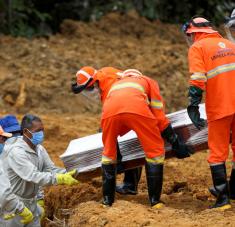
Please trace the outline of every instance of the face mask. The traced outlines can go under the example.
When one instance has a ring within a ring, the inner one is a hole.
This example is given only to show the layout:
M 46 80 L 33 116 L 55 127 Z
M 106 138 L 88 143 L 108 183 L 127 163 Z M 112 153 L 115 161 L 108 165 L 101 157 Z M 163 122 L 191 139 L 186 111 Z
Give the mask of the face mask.
M 82 96 L 83 95 L 89 99 L 93 100 L 94 101 L 99 101 L 100 97 L 100 93 L 101 93 L 99 89 L 100 88 L 94 87 L 94 88 L 89 90 L 85 90 L 82 92 Z
M 4 144 L 0 143 L 0 155 L 2 153 L 4 148 Z
M 32 135 L 32 136 L 31 140 L 30 138 L 28 138 L 32 143 L 33 144 L 36 146 L 36 145 L 41 144 L 42 144 L 42 143 L 44 139 L 44 132 L 42 130 L 38 132 L 33 132 L 33 133 L 28 130 Z

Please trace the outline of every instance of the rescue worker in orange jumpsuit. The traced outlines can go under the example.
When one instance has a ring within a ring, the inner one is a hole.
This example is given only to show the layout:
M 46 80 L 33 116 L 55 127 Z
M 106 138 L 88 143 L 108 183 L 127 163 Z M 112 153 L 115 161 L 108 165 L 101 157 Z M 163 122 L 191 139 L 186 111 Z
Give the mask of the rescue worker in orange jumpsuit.
M 223 38 L 217 31 L 213 29 L 211 23 L 203 17 L 194 17 L 182 27 L 188 41 L 191 45 L 188 54 L 189 68 L 191 76 L 190 78 L 189 97 L 190 102 L 187 109 L 190 118 L 196 127 L 200 129 L 204 126 L 205 122 L 200 118 L 199 105 L 202 99 L 203 91 L 207 92 L 205 101 L 208 126 L 208 143 L 210 151 L 208 159 L 211 171 L 214 188 L 215 192 L 211 191 L 216 197 L 216 203 L 210 207 L 222 210 L 231 208 L 229 194 L 234 198 L 235 194 L 235 187 L 234 168 L 233 168 L 228 186 L 225 162 L 228 157 L 230 137 L 230 132 L 232 132 L 233 166 L 235 162 L 235 88 L 235 44 L 228 40 Z
M 98 88 L 102 104 L 103 103 L 112 84 L 116 81 L 119 76 L 120 70 L 112 67 L 106 67 L 96 70 L 92 67 L 86 66 L 80 69 L 76 74 L 77 82 L 72 85 L 72 89 L 74 93 L 79 93 L 84 90 L 85 86 L 88 90 L 92 90 L 95 86 Z M 116 186 L 116 192 L 123 194 L 129 194 L 133 195 L 137 194 L 137 189 L 138 185 L 141 175 L 142 171 L 142 167 L 132 169 L 124 171 L 124 177 L 123 184 Z M 118 144 L 117 142 L 118 158 L 118 168 L 120 169 L 122 168 L 121 161 L 122 157 L 119 148 Z M 92 76 L 90 79 L 90 74 Z
M 103 189 L 103 204 L 109 206 L 113 204 L 115 195 L 116 173 L 117 149 L 116 150 L 117 137 L 125 134 L 131 130 L 135 131 L 139 139 L 145 153 L 146 159 L 146 173 L 148 188 L 149 198 L 151 206 L 155 208 L 159 208 L 163 205 L 160 200 L 163 180 L 163 166 L 165 153 L 164 150 L 164 141 L 162 137 L 172 144 L 172 149 L 175 151 L 178 158 L 184 158 L 190 156 L 190 152 L 186 145 L 181 141 L 174 131 L 165 115 L 163 108 L 163 102 L 159 90 L 158 84 L 151 79 L 143 75 L 137 70 L 130 69 L 123 72 L 119 72 L 120 77 L 110 88 L 106 95 L 103 106 L 102 117 L 102 125 L 104 150 L 102 154 L 102 167 Z M 94 73 L 91 77 L 95 77 Z

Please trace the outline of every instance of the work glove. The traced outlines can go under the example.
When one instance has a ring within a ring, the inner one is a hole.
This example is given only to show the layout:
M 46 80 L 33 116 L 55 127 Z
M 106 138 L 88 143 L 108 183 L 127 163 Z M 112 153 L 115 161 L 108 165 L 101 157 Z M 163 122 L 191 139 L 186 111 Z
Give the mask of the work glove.
M 34 216 L 33 215 L 31 211 L 26 207 L 25 206 L 22 212 L 21 210 L 21 212 L 16 215 L 18 215 L 23 218 L 21 220 L 20 222 L 25 225 L 33 221 Z
M 199 129 L 199 130 L 205 126 L 205 120 L 201 118 L 200 119 L 199 104 L 201 103 L 203 90 L 202 90 L 199 88 L 194 86 L 190 86 L 188 95 L 189 99 L 189 106 L 187 107 L 187 111 L 190 119 L 197 129 Z
M 179 159 L 183 159 L 187 157 L 191 157 L 189 156 L 193 153 L 192 152 L 189 148 L 180 138 L 179 136 L 174 143 L 172 145 L 172 149 L 175 153 L 177 158 Z
M 39 199 L 41 200 L 37 200 L 37 204 L 42 207 L 45 207 L 45 204 L 43 199 Z
M 33 218 L 34 218 L 32 213 L 27 207 L 23 207 L 25 208 L 20 212 L 16 214 L 22 217 L 22 220 L 20 222 L 23 224 L 27 224 L 31 222 L 32 222 Z M 7 214 L 3 216 L 4 220 L 8 220 L 12 219 L 17 215 L 14 213 L 10 213 L 12 214 Z
M 169 124 L 166 129 L 163 130 L 161 134 L 164 139 L 169 143 L 172 145 L 172 149 L 175 153 L 177 158 L 180 159 L 182 159 L 190 156 L 192 153 L 191 149 L 189 149 L 189 148 L 181 139 L 174 131 L 174 130 L 171 125 L 172 124 Z
M 9 220 L 14 218 L 15 216 L 15 214 L 13 213 L 8 213 L 10 214 L 5 214 L 3 217 L 4 220 Z
M 41 221 L 44 219 L 45 215 L 45 206 L 44 201 L 45 200 L 41 199 L 37 201 L 37 204 L 41 210 L 40 222 Z
M 79 183 L 79 181 L 72 177 L 77 175 L 77 170 L 75 169 L 71 171 L 64 174 L 56 174 L 56 179 L 58 184 L 61 185 L 74 185 Z

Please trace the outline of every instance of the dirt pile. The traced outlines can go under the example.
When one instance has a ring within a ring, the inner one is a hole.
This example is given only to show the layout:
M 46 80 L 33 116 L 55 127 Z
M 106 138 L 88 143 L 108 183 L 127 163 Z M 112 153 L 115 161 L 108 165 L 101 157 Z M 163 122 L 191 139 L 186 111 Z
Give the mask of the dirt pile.
M 87 99 L 81 95 L 74 96 L 70 91 L 70 82 L 76 71 L 83 65 L 92 65 L 98 68 L 105 66 L 114 66 L 122 69 L 131 68 L 136 68 L 143 71 L 147 75 L 153 77 L 159 81 L 162 90 L 162 94 L 166 100 L 168 109 L 170 111 L 184 107 L 186 102 L 187 72 L 186 54 L 187 48 L 178 26 L 163 24 L 159 22 L 150 22 L 145 19 L 140 17 L 134 12 L 130 12 L 128 15 L 110 14 L 106 16 L 99 22 L 86 23 L 67 20 L 61 25 L 61 33 L 47 38 L 37 38 L 30 40 L 22 38 L 0 37 L 0 85 L 2 89 L 0 107 L 12 111 L 26 112 L 32 109 L 42 113 L 48 112 L 67 113 L 80 113 L 90 111 L 96 112 L 100 110 L 89 104 Z
M 46 222 L 46 226 L 64 226 L 60 223 L 66 223 L 65 226 L 73 227 L 82 226 L 177 226 L 234 226 L 235 217 L 234 214 L 235 209 L 225 212 L 219 212 L 208 210 L 209 205 L 213 203 L 214 198 L 209 193 L 207 188 L 211 185 L 210 174 L 208 166 L 206 162 L 207 152 L 202 152 L 184 160 L 171 159 L 166 162 L 165 169 L 164 181 L 162 199 L 165 203 L 165 207 L 160 210 L 151 209 L 148 202 L 146 181 L 145 178 L 145 173 L 143 173 L 139 184 L 139 193 L 135 196 L 124 196 L 116 194 L 116 201 L 111 208 L 106 208 L 102 206 L 100 202 L 102 198 L 101 187 L 102 183 L 101 178 L 96 178 L 87 183 L 82 183 L 78 186 L 68 187 L 63 187 L 59 186 L 50 188 L 47 192 L 46 201 L 48 208 L 48 216 L 51 220 Z M 118 182 L 121 182 L 121 176 L 118 176 Z

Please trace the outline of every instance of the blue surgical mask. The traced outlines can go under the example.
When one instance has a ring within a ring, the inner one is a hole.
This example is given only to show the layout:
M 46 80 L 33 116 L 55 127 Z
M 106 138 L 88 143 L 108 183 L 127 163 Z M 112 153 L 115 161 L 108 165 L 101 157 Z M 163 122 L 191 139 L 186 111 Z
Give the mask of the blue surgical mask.
M 5 144 L 0 143 L 0 155 L 3 151 L 4 147 Z
M 28 131 L 32 134 L 32 138 L 30 140 L 32 143 L 33 144 L 36 146 L 39 144 L 42 144 L 44 139 L 44 133 L 42 130 L 37 132 L 32 132 Z

